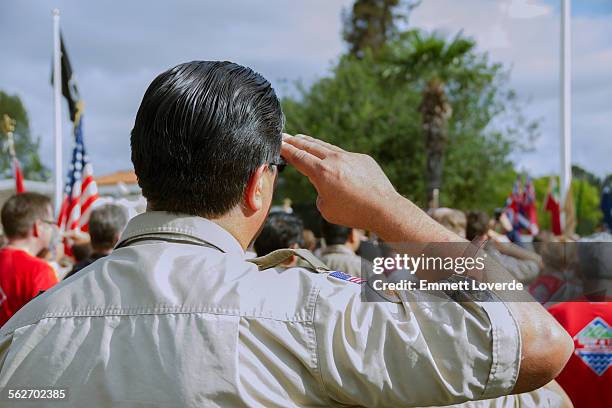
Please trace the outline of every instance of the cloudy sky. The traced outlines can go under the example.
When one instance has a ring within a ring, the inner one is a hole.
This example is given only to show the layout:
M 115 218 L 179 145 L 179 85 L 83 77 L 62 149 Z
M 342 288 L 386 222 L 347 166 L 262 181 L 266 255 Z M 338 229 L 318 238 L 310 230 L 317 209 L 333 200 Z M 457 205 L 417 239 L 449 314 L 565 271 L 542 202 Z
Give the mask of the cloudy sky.
M 84 126 L 86 142 L 97 175 L 131 168 L 129 157 L 129 135 L 140 100 L 148 84 L 158 73 L 180 62 L 198 59 L 226 59 L 250 66 L 271 80 L 281 95 L 291 91 L 293 81 L 300 80 L 309 83 L 325 75 L 345 47 L 340 38 L 342 9 L 350 7 L 352 0 L 247 1 L 231 0 L 218 1 L 188 0 L 169 2 L 143 0 L 124 2 L 106 0 L 86 2 L 76 0 L 36 1 L 3 0 L 0 4 L 0 89 L 21 96 L 28 110 L 33 134 L 42 138 L 42 160 L 52 169 L 53 95 L 49 81 L 52 53 L 52 7 L 60 8 L 62 29 L 80 91 L 86 105 Z M 522 153 L 515 158 L 518 167 L 536 175 L 559 171 L 559 0 L 424 0 L 409 19 L 411 25 L 452 35 L 460 30 L 476 39 L 480 50 L 489 52 L 492 59 L 512 68 L 511 84 L 525 104 L 524 111 L 531 118 L 541 118 L 541 136 L 530 153 Z M 601 176 L 612 171 L 612 0 L 573 0 L 573 161 Z M 67 164 L 71 148 L 70 128 L 67 120 L 64 124 L 64 157 Z

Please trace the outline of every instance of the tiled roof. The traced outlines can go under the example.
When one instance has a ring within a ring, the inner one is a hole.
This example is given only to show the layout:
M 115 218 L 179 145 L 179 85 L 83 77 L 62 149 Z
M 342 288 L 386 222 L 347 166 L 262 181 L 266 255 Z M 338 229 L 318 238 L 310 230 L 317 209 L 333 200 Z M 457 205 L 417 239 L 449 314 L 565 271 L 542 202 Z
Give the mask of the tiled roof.
M 137 178 L 133 170 L 127 170 L 125 171 L 120 171 L 106 175 L 100 176 L 95 178 L 96 183 L 101 186 L 106 185 L 113 185 L 121 182 L 125 184 L 137 184 Z

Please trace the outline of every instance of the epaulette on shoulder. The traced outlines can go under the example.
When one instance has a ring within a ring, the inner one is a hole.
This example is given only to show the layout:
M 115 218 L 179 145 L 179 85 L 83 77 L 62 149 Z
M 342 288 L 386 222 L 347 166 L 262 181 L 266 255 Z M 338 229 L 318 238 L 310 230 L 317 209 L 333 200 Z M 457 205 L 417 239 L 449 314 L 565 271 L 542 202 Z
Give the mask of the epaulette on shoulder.
M 246 260 L 257 265 L 259 270 L 264 270 L 272 268 L 281 264 L 292 256 L 296 256 L 301 259 L 306 266 L 306 269 L 309 269 L 319 273 L 330 272 L 330 268 L 326 265 L 309 251 L 305 249 L 279 249 L 260 257 L 250 259 Z

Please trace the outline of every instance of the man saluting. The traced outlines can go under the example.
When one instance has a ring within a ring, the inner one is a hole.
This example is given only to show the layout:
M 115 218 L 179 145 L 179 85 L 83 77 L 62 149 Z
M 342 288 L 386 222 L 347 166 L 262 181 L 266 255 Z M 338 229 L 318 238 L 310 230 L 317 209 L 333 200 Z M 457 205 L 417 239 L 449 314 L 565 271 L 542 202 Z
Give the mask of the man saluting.
M 571 342 L 566 333 L 537 303 L 362 302 L 361 284 L 329 274 L 321 267 L 260 270 L 244 258 L 244 251 L 259 231 L 269 211 L 282 156 L 312 181 L 319 194 L 317 205 L 328 222 L 370 230 L 390 242 L 418 242 L 461 241 L 459 237 L 437 225 L 409 201 L 398 194 L 374 160 L 309 137 L 281 136 L 284 122 L 280 104 L 269 82 L 248 68 L 229 62 L 196 61 L 177 66 L 159 75 L 147 89 L 138 112 L 131 138 L 132 158 L 139 183 L 149 204 L 147 212 L 131 220 L 120 238 L 115 251 L 32 301 L 0 330 L 0 388 L 11 389 L 32 385 L 69 388 L 69 403 L 78 406 L 327 406 L 332 405 L 399 406 L 445 405 L 533 390 L 551 381 L 562 368 L 571 352 Z

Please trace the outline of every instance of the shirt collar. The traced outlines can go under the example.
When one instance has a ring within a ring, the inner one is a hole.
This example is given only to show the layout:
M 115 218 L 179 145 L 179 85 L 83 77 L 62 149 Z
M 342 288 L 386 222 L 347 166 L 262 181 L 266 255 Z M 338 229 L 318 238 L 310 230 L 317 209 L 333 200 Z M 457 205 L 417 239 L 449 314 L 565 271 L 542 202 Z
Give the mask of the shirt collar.
M 212 221 L 201 217 L 184 214 L 179 214 L 160 211 L 149 211 L 140 214 L 130 220 L 121 235 L 118 245 L 122 242 L 143 235 L 160 233 L 182 235 L 188 237 L 192 237 L 211 244 L 228 254 L 237 255 L 244 258 L 244 251 L 238 241 L 227 231 Z

